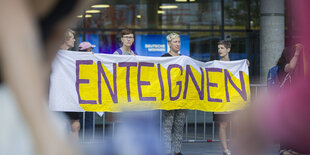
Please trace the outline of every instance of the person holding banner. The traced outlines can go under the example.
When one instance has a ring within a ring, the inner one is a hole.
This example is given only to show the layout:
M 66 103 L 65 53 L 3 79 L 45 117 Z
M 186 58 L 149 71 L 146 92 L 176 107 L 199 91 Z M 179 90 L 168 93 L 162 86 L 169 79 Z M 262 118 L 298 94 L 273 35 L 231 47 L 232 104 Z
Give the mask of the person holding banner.
M 215 122 L 219 122 L 219 136 L 223 150 L 223 155 L 231 155 L 231 153 L 229 149 L 228 150 L 226 131 L 227 131 L 228 123 L 230 120 L 230 118 L 232 113 L 230 112 L 214 112 L 213 115 L 213 121 Z M 229 54 L 229 53 L 231 49 L 231 43 L 228 41 L 222 40 L 218 42 L 218 53 L 221 59 L 219 60 L 222 61 L 230 61 Z
M 134 41 L 134 32 L 131 30 L 127 28 L 121 31 L 121 37 L 122 47 L 116 50 L 113 54 L 120 55 L 137 55 L 132 49 L 131 51 L 131 47 Z
M 231 155 L 231 151 L 228 149 L 226 132 L 228 127 L 228 123 L 230 120 L 232 113 L 233 112 L 214 112 L 213 119 L 214 122 L 219 122 L 219 136 L 223 150 L 223 155 Z M 229 54 L 229 53 L 231 49 L 231 44 L 230 42 L 225 40 L 222 40 L 218 42 L 218 52 L 221 59 L 219 60 L 222 61 L 230 61 Z M 249 67 L 249 62 L 247 59 L 247 64 Z
M 69 50 L 73 48 L 74 46 L 75 41 L 76 41 L 74 37 L 75 33 L 73 30 L 69 29 L 67 29 L 64 35 L 64 41 L 62 45 L 60 47 L 61 50 Z
M 93 118 L 94 112 L 87 112 L 86 110 L 85 114 L 85 118 L 83 121 L 83 117 L 84 116 L 80 115 L 80 124 L 82 124 L 84 123 L 85 125 L 83 129 L 84 131 L 85 129 L 85 134 L 84 141 L 86 136 L 86 138 L 90 138 L 93 134 L 93 130 L 94 120 Z M 79 51 L 84 52 L 92 52 L 90 53 L 94 54 L 93 50 L 96 46 L 91 44 L 90 42 L 81 42 L 79 45 Z M 81 112 L 80 114 L 82 114 Z M 84 121 L 86 122 L 83 122 Z
M 81 124 L 80 121 L 81 116 L 80 113 L 76 112 L 65 112 L 65 114 L 70 120 L 70 132 L 69 132 L 72 137 L 78 141 L 79 139 L 79 133 Z M 61 46 L 60 49 L 63 50 L 68 50 L 73 48 L 74 46 L 75 41 L 76 41 L 74 37 L 75 33 L 72 29 L 67 29 L 64 35 L 64 42 Z
M 164 143 L 166 150 L 167 155 L 168 154 L 172 154 L 171 153 L 173 149 L 175 155 L 182 155 L 181 151 L 181 147 L 183 139 L 183 130 L 186 118 L 186 115 L 187 111 L 183 109 L 179 109 L 181 110 L 163 110 L 162 112 L 163 126 L 163 131 Z M 180 56 L 179 52 L 181 44 L 180 36 L 176 33 L 172 32 L 167 36 L 167 40 L 169 48 L 170 48 L 169 52 L 163 55 L 161 57 Z
M 90 53 L 94 54 L 93 50 L 96 46 L 97 45 L 93 45 L 89 42 L 81 42 L 79 46 L 79 51 L 88 52 L 92 52 Z

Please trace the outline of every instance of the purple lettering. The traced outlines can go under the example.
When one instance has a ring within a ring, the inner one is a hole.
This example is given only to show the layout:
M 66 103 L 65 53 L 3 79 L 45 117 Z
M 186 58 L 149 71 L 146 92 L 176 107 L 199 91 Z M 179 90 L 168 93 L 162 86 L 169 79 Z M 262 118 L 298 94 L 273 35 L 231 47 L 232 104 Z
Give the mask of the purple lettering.
M 208 101 L 215 102 L 222 102 L 222 99 L 211 98 L 210 92 L 210 88 L 208 87 L 218 87 L 218 84 L 217 83 L 213 83 L 209 82 L 209 77 L 208 73 L 211 72 L 218 72 L 222 73 L 222 69 L 218 68 L 205 68 L 206 71 L 207 85 Z
M 230 102 L 229 94 L 228 89 L 228 81 L 226 80 L 230 80 L 229 81 L 235 90 L 240 94 L 244 101 L 247 101 L 247 95 L 245 87 L 245 84 L 242 71 L 239 71 L 239 74 L 241 86 L 241 90 L 237 87 L 235 83 L 234 84 L 229 73 L 227 69 L 224 69 L 225 81 L 225 86 L 226 96 L 227 102 Z
M 128 102 L 131 102 L 131 97 L 130 93 L 131 95 L 130 88 L 130 77 L 129 79 L 130 75 L 130 68 L 131 66 L 135 66 L 136 68 L 137 64 L 136 62 L 120 62 L 119 65 L 119 67 L 127 67 L 126 76 L 126 82 L 127 94 L 127 98 Z
M 79 90 L 79 85 L 82 84 L 89 84 L 89 79 L 79 79 L 80 64 L 81 65 L 92 65 L 93 63 L 93 61 L 91 60 L 76 60 L 76 82 L 75 84 L 78 97 L 79 103 L 80 104 L 97 104 L 95 100 L 81 100 L 81 98 Z
M 117 71 L 116 65 L 117 64 L 113 63 L 113 77 L 114 93 L 112 90 L 111 86 L 107 77 L 106 74 L 103 69 L 102 64 L 99 60 L 97 63 L 98 71 L 98 92 L 99 104 L 102 104 L 102 98 L 101 100 L 102 94 L 101 96 L 102 92 L 101 84 L 102 80 L 101 82 L 101 76 L 103 77 L 108 88 L 112 99 L 114 103 L 118 103 L 117 90 L 117 74 L 116 69 Z
M 163 102 L 164 98 L 164 87 L 161 71 L 161 65 L 159 64 L 157 64 L 158 74 L 158 78 L 160 83 L 161 91 L 161 99 Z
M 142 96 L 142 92 L 141 85 L 150 85 L 150 82 L 148 81 L 141 81 L 141 67 L 143 66 L 150 67 L 154 67 L 154 63 L 140 62 L 139 63 L 138 70 L 138 74 L 137 81 L 138 89 L 139 97 L 140 101 L 156 101 L 156 97 L 144 97 Z
M 171 73 L 170 73 L 172 68 L 179 68 L 181 72 L 181 76 L 183 73 L 183 71 L 182 66 L 181 66 L 177 64 L 170 64 L 168 67 L 167 71 L 168 73 L 167 75 L 169 88 L 169 92 L 170 100 L 172 101 L 177 100 L 180 96 L 182 88 L 182 81 L 177 81 L 176 84 L 177 85 L 179 86 L 179 91 L 176 97 L 172 97 L 172 92 L 171 88 L 172 90 L 171 86 L 172 88 L 171 83 Z
M 190 76 L 195 87 L 199 95 L 200 100 L 204 100 L 204 73 L 202 68 L 200 68 L 201 72 L 201 89 L 200 89 L 198 84 L 195 78 L 191 69 L 190 65 L 186 65 L 186 69 L 185 86 L 183 95 L 183 99 L 186 99 L 187 92 L 188 86 L 189 76 Z

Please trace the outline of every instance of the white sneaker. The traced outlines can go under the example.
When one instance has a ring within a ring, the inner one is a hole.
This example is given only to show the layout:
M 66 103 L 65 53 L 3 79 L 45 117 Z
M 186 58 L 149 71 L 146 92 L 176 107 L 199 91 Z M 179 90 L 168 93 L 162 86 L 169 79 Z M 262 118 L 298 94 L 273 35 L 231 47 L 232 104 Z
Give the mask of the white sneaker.
M 223 153 L 223 155 L 232 155 L 230 151 L 231 150 L 226 149 Z

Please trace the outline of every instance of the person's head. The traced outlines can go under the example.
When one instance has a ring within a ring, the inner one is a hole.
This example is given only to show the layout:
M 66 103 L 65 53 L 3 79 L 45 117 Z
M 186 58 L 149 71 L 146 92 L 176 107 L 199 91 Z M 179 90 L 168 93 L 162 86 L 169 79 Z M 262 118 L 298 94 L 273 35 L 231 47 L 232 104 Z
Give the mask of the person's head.
M 64 50 L 66 50 L 70 49 L 74 47 L 75 39 L 74 37 L 75 33 L 73 30 L 69 29 L 67 29 L 64 35 L 64 45 L 66 49 Z
M 221 58 L 228 57 L 229 53 L 231 49 L 231 44 L 230 42 L 225 40 L 222 40 L 218 42 L 218 51 L 219 55 Z
M 89 42 L 81 42 L 79 45 L 79 51 L 90 52 L 92 52 L 93 48 L 97 46 L 93 45 Z
M 131 30 L 127 28 L 125 30 L 124 28 L 121 32 L 121 39 L 122 45 L 127 47 L 131 47 L 134 41 L 134 32 Z
M 177 52 L 175 53 L 179 52 L 181 46 L 181 42 L 179 34 L 178 34 L 174 32 L 170 33 L 166 38 L 168 43 L 168 45 L 170 49 L 170 51 L 175 52 Z
M 284 48 L 280 58 L 279 59 L 277 63 L 278 66 L 281 66 L 290 62 L 290 61 L 293 57 L 296 49 L 295 46 L 289 46 Z

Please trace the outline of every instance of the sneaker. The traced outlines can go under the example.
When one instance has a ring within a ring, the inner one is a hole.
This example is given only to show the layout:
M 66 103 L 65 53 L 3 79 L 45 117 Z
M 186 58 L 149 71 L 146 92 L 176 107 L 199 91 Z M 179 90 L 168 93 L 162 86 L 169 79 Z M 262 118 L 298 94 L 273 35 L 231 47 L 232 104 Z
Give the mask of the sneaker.
M 230 151 L 231 150 L 226 149 L 223 153 L 223 155 L 232 155 Z

